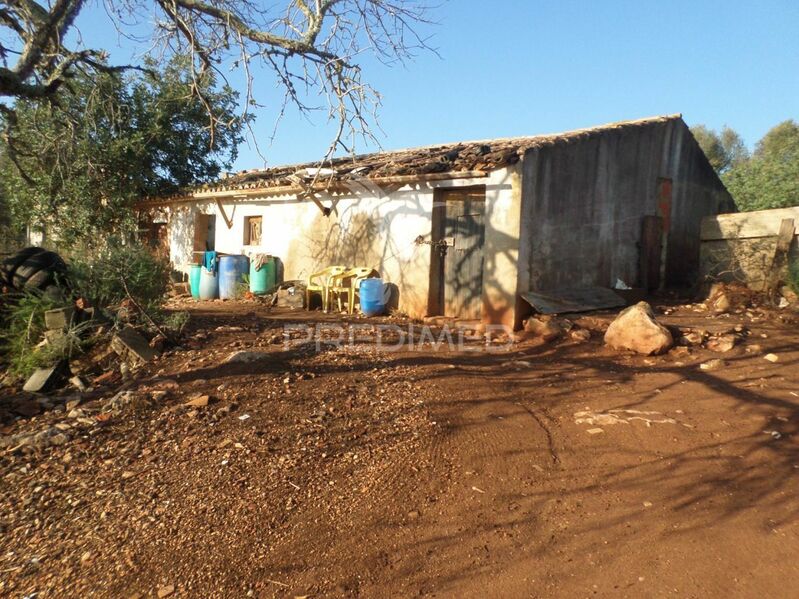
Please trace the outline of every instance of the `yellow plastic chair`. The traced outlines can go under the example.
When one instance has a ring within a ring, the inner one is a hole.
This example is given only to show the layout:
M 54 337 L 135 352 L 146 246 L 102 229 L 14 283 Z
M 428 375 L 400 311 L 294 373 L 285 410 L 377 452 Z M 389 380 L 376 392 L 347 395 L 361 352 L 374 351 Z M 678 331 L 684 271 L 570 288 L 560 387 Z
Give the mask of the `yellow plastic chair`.
M 344 266 L 329 266 L 322 270 L 314 273 L 309 276 L 306 288 L 306 306 L 310 309 L 310 301 L 312 293 L 318 293 L 321 295 L 324 313 L 328 311 L 330 294 L 329 289 L 334 277 L 339 275 L 348 269 Z
M 348 314 L 354 314 L 355 298 L 359 291 L 361 281 L 373 275 L 376 271 L 369 267 L 355 267 L 333 277 L 332 283 L 329 289 L 331 300 L 335 297 L 338 302 L 339 312 L 342 312 L 342 296 L 346 297 L 347 309 Z

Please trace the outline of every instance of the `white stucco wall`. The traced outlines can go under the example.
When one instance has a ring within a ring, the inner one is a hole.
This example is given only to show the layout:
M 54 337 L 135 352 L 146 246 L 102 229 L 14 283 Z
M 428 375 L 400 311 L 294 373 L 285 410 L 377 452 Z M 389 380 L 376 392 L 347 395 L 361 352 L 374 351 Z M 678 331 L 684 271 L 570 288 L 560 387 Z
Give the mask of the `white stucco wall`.
M 232 225 L 229 229 L 215 201 L 175 205 L 170 208 L 170 257 L 176 269 L 187 273 L 192 260 L 195 213 L 216 214 L 215 248 L 218 252 L 251 254 L 265 253 L 280 257 L 284 266 L 284 279 L 306 279 L 308 275 L 329 265 L 364 266 L 375 268 L 385 281 L 396 284 L 399 289 L 400 309 L 415 317 L 425 316 L 427 308 L 430 264 L 430 245 L 415 243 L 418 236 L 430 240 L 435 188 L 486 186 L 486 232 L 484 288 L 484 302 L 514 303 L 516 278 L 515 262 L 518 249 L 518 200 L 511 190 L 515 168 L 495 170 L 489 177 L 421 183 L 394 188 L 379 188 L 370 183 L 353 183 L 350 194 L 332 196 L 318 194 L 322 203 L 334 209 L 327 218 L 313 202 L 288 196 L 223 200 L 222 207 Z M 246 216 L 263 216 L 262 244 L 258 246 L 244 246 L 244 221 Z

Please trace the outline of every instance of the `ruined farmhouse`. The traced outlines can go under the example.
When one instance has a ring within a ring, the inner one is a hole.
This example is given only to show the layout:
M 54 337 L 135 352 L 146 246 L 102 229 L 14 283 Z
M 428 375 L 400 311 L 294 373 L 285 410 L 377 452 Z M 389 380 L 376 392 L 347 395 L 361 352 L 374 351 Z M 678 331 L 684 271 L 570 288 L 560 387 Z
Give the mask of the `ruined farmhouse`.
M 163 244 L 175 269 L 186 272 L 198 252 L 209 250 L 228 253 L 267 253 L 281 259 L 285 279 L 303 279 L 316 270 L 335 264 L 372 267 L 398 290 L 399 308 L 411 316 L 442 315 L 517 326 L 530 309 L 519 297 L 529 291 L 557 294 L 559 290 L 622 285 L 650 290 L 665 286 L 687 286 L 696 282 L 699 270 L 700 221 L 704 216 L 733 211 L 735 205 L 679 114 L 616 123 L 559 134 L 454 143 L 334 159 L 322 166 L 312 163 L 241 172 L 173 197 L 148 200 L 140 205 L 153 242 Z

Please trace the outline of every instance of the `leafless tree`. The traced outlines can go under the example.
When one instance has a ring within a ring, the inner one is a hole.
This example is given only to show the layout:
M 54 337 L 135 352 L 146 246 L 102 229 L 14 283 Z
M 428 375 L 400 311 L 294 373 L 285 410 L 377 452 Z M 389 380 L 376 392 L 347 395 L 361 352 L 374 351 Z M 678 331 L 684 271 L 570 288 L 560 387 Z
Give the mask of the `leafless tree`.
M 258 105 L 253 92 L 253 66 L 258 63 L 272 70 L 285 94 L 278 116 L 291 104 L 305 114 L 323 109 L 338 126 L 327 156 L 339 149 L 350 151 L 356 138 L 374 139 L 375 112 L 380 102 L 379 94 L 362 77 L 362 60 L 368 53 L 385 63 L 403 62 L 420 50 L 430 49 L 427 40 L 418 33 L 420 25 L 427 23 L 430 7 L 425 0 L 285 0 L 272 2 L 255 0 L 103 0 L 106 11 L 121 33 L 164 61 L 176 55 L 188 56 L 195 81 L 211 70 L 224 79 L 231 69 L 242 69 L 248 82 L 242 110 L 247 111 Z M 79 70 L 91 72 L 124 70 L 141 66 L 110 64 L 104 50 L 84 47 L 79 32 L 86 0 L 5 0 L 0 3 L 0 98 L 44 99 L 54 97 Z M 8 124 L 13 124 L 13 103 L 0 103 Z M 209 112 L 209 127 L 218 125 L 217 116 Z M 199 84 L 194 92 L 203 97 Z

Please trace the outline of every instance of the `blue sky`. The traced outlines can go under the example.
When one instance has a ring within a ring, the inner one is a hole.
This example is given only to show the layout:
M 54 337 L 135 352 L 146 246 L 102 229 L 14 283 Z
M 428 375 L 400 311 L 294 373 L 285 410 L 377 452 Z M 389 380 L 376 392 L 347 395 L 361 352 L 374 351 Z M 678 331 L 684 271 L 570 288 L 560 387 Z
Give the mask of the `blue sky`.
M 439 24 L 425 29 L 440 56 L 424 53 L 405 66 L 389 68 L 373 61 L 365 62 L 365 76 L 383 95 L 380 141 L 385 150 L 451 141 L 555 132 L 621 120 L 681 111 L 689 125 L 703 123 L 716 129 L 726 124 L 739 131 L 751 147 L 772 125 L 789 118 L 799 119 L 799 3 L 795 0 L 727 1 L 582 0 L 446 0 L 432 14 Z M 268 106 L 259 111 L 255 131 L 269 165 L 318 159 L 325 151 L 332 131 L 321 114 L 313 123 L 291 114 L 282 123 L 275 141 L 269 146 L 276 111 Z M 86 40 L 109 48 L 115 58 L 128 56 L 133 51 L 128 41 L 120 43 L 110 27 L 104 27 L 102 8 L 90 7 L 78 23 Z M 245 144 L 235 165 L 237 169 L 263 167 L 263 158 Z M 265 73 L 256 73 L 256 91 L 262 101 L 273 95 L 274 80 Z

